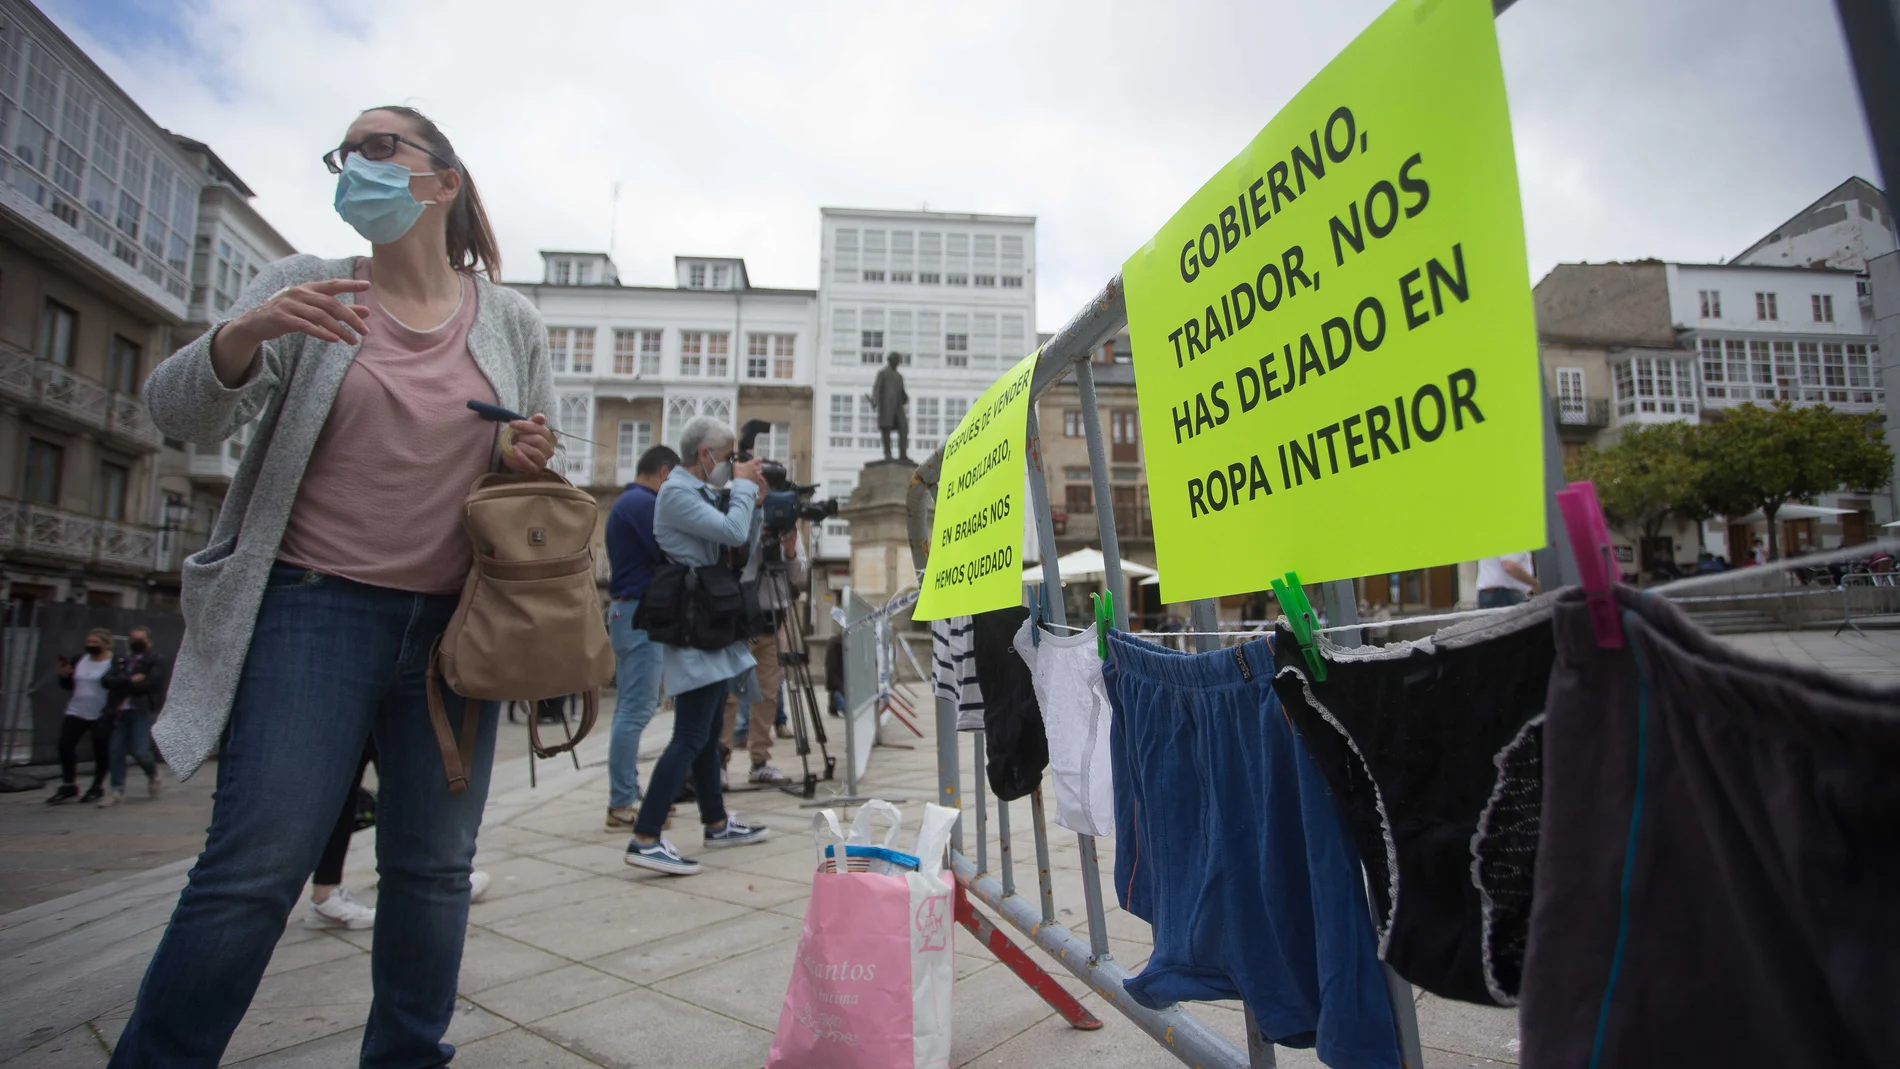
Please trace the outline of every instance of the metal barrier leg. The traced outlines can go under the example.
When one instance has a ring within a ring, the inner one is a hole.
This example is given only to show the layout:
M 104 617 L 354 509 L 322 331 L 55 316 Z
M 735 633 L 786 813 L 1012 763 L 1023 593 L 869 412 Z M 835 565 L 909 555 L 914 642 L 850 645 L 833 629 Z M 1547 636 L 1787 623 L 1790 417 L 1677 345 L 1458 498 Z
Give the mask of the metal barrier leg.
M 938 758 L 940 786 L 938 804 L 961 811 L 961 787 L 956 725 L 957 713 L 954 703 L 940 696 L 936 698 Z M 952 828 L 950 843 L 953 849 L 962 852 L 964 844 L 963 824 L 960 815 Z
M 1090 1031 L 1102 1028 L 1103 1022 L 1085 1009 L 1080 1002 L 1008 938 L 1006 934 L 975 910 L 964 887 L 959 883 L 956 888 L 955 918 L 1006 966 L 1076 1029 Z
M 1005 897 L 1014 896 L 1016 891 L 1013 867 L 1013 845 L 1008 803 L 999 797 L 997 801 L 997 820 L 999 832 L 999 861 L 1002 887 Z
M 1278 1064 L 1273 1046 L 1264 1036 L 1258 1025 L 1251 1008 L 1247 1006 L 1244 1010 L 1244 1022 L 1247 1033 L 1247 1050 L 1249 1069 L 1273 1069 Z
M 1051 877 L 1051 869 L 1046 822 L 1042 789 L 1038 787 L 1031 795 L 1032 822 L 1038 868 L 1038 884 L 1043 923 L 1054 923 L 1056 918 Z
M 985 732 L 979 730 L 972 733 L 973 745 L 973 760 L 976 808 L 976 854 L 978 871 L 988 874 L 988 814 L 986 753 L 985 746 Z

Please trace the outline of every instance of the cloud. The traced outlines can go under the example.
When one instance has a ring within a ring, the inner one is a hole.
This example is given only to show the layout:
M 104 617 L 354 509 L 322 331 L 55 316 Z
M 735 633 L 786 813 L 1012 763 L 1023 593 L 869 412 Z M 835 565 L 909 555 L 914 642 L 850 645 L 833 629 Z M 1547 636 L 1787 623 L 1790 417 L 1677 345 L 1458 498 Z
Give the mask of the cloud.
M 363 106 L 410 103 L 437 118 L 475 174 L 501 239 L 508 278 L 538 277 L 537 249 L 604 248 L 612 237 L 623 280 L 666 284 L 675 253 L 743 254 L 758 285 L 816 286 L 819 205 L 920 208 L 1038 215 L 1038 322 L 1058 327 L 1175 208 L 1385 6 L 1375 0 L 1315 4 L 1002 2 L 694 4 L 560 0 L 538 4 L 425 0 L 50 0 L 47 11 L 160 123 L 209 143 L 258 191 L 257 206 L 297 247 L 336 256 L 364 246 L 330 211 L 332 180 L 318 159 Z M 1656 257 L 1706 261 L 1733 254 L 1853 172 L 1877 180 L 1832 6 L 1827 0 L 1700 0 L 1662 6 L 1637 0 L 1522 0 L 1499 20 L 1534 277 L 1560 260 Z M 610 190 L 621 183 L 616 227 Z

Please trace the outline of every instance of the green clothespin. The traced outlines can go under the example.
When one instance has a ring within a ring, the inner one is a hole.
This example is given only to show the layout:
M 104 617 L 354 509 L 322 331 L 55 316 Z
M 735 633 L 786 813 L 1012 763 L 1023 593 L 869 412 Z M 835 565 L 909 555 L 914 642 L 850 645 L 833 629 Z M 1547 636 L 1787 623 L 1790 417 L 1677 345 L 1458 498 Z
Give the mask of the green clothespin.
M 1097 632 L 1098 656 L 1105 661 L 1108 657 L 1107 634 L 1113 622 L 1113 597 L 1112 590 L 1090 595 L 1094 608 L 1094 621 Z
M 1318 619 L 1304 591 L 1296 572 L 1289 571 L 1283 579 L 1272 580 L 1272 587 L 1288 617 L 1289 623 L 1314 680 L 1323 682 L 1327 678 L 1324 662 L 1317 648 L 1315 630 Z

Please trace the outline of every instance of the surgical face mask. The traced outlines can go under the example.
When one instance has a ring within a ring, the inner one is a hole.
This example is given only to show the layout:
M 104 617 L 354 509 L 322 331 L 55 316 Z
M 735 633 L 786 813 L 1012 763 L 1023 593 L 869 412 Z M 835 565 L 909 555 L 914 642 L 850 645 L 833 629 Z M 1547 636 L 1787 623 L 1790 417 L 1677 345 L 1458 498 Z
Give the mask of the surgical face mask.
M 89 655 L 96 655 L 103 652 L 103 647 L 95 644 L 90 644 L 85 647 L 86 651 Z
M 723 488 L 729 484 L 732 474 L 733 463 L 728 459 L 720 462 L 714 467 L 705 480 L 707 484 L 715 488 Z
M 359 153 L 353 153 L 346 160 L 338 177 L 334 204 L 338 214 L 371 244 L 391 244 L 408 232 L 420 216 L 425 206 L 436 201 L 417 201 L 409 190 L 410 178 L 432 176 L 437 172 L 412 173 L 406 166 L 388 160 L 378 161 L 367 160 Z
M 148 645 L 144 640 L 134 639 L 129 641 L 129 649 L 135 653 L 143 653 L 148 649 Z

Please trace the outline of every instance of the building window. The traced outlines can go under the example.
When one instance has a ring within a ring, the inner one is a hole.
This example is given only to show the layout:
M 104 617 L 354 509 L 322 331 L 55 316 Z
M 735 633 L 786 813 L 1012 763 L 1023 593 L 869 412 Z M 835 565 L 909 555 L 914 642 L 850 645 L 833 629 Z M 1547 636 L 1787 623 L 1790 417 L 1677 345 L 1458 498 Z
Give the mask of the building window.
M 1071 518 L 1089 514 L 1093 511 L 1092 486 L 1087 483 L 1065 485 L 1065 508 Z
M 680 375 L 684 377 L 698 377 L 702 375 L 706 342 L 706 333 L 697 331 L 681 331 L 680 364 Z
M 887 231 L 881 230 L 867 230 L 862 232 L 863 268 L 864 266 L 863 281 L 868 282 L 881 282 L 885 280 Z
M 890 281 L 894 283 L 908 283 L 912 281 L 915 252 L 914 246 L 915 234 L 909 231 L 893 231 L 890 236 Z
M 639 375 L 643 377 L 657 377 L 661 375 L 662 348 L 663 332 L 658 330 L 640 331 L 639 354 Z
M 880 330 L 864 330 L 860 332 L 860 363 L 867 365 L 881 364 L 884 359 L 884 332 Z
M 1022 235 L 1003 235 L 1001 239 L 1001 260 L 1000 267 L 1001 283 L 1004 288 L 1022 288 L 1025 270 L 1024 257 L 1024 241 Z
M 913 431 L 913 445 L 922 450 L 926 449 L 935 450 L 941 433 L 939 400 L 934 397 L 914 397 L 911 402 Z
M 46 299 L 41 317 L 38 348 L 38 355 L 43 359 L 60 366 L 70 368 L 73 364 L 74 337 L 76 330 L 76 312 L 53 299 Z
M 1821 345 L 1823 380 L 1826 391 L 1825 399 L 1830 403 L 1846 403 L 1849 397 L 1846 391 L 1847 377 L 1844 349 L 1843 345 L 1836 343 L 1825 343 Z
M 1800 400 L 1808 402 L 1817 402 L 1822 400 L 1821 385 L 1821 359 L 1819 343 L 1803 342 L 1798 344 L 1799 368 L 1799 383 L 1802 388 Z
M 875 449 L 881 447 L 875 407 L 868 396 L 860 396 L 858 400 L 858 447 L 862 449 Z
M 547 327 L 550 363 L 554 373 L 565 373 L 568 368 L 568 360 L 571 328 L 557 327 Z
M 851 448 L 854 430 L 854 418 L 855 400 L 851 394 L 833 393 L 830 398 L 829 444 L 834 448 Z
M 592 374 L 594 367 L 594 346 L 596 330 L 591 328 L 571 328 L 571 359 L 570 364 L 572 372 L 576 374 Z
M 773 355 L 772 378 L 776 380 L 789 381 L 795 377 L 795 334 L 774 334 L 772 338 L 772 351 Z
M 730 269 L 728 265 L 714 265 L 712 275 L 712 289 L 724 290 L 729 288 Z
M 143 349 L 138 344 L 115 334 L 112 339 L 108 367 L 108 388 L 122 394 L 135 395 L 140 385 L 139 372 Z
M 946 234 L 946 273 L 945 280 L 947 285 L 965 286 L 969 285 L 970 255 L 970 234 Z
M 64 456 L 64 450 L 61 446 L 31 437 L 28 442 L 24 483 L 24 497 L 27 503 L 55 507 L 60 503 Z
M 1813 321 L 1819 323 L 1823 322 L 1830 323 L 1834 322 L 1832 295 L 1816 294 L 1811 298 Z
M 967 399 L 956 397 L 946 397 L 942 399 L 943 415 L 943 424 L 946 436 L 952 434 L 960 425 L 968 410 L 969 403 Z
M 1001 284 L 1003 288 L 1021 288 L 1023 285 L 1023 276 L 1001 276 Z
M 921 285 L 937 285 L 942 283 L 942 275 L 938 272 L 922 272 L 920 271 L 917 276 L 917 282 Z
M 1778 321 L 1777 294 L 1769 292 L 1755 292 L 1757 319 L 1763 321 Z
M 1855 391 L 1851 399 L 1855 404 L 1872 404 L 1884 401 L 1884 395 L 1874 393 L 1873 388 L 1879 386 L 1878 368 L 1871 363 L 1869 347 L 1863 344 L 1851 344 L 1846 346 L 1846 361 L 1849 386 Z
M 1666 358 L 1639 357 L 1616 363 L 1613 368 L 1619 415 L 1642 413 L 1676 415 L 1693 415 L 1696 410 L 1693 360 L 1678 360 Z
M 1794 401 L 1799 397 L 1798 385 L 1799 377 L 1798 367 L 1795 355 L 1795 344 L 1788 342 L 1773 342 L 1772 346 L 1775 387 L 1774 392 L 1770 395 L 1783 400 Z
M 1111 414 L 1111 460 L 1118 463 L 1135 462 L 1139 460 L 1138 445 L 1138 412 L 1133 409 L 1112 409 Z
M 1711 399 L 1725 399 L 1727 395 L 1725 381 L 1722 342 L 1718 339 L 1703 338 L 1698 342 L 1701 356 L 1704 397 Z
M 918 236 L 918 272 L 917 279 L 919 284 L 940 284 L 943 264 L 943 234 L 936 232 L 921 232 Z
M 849 282 L 858 280 L 859 256 L 858 229 L 853 228 L 841 228 L 835 231 L 834 246 L 835 265 L 834 270 L 834 280 L 842 282 Z
M 613 374 L 617 376 L 635 376 L 638 366 L 638 351 L 640 331 L 624 329 L 614 329 Z
M 569 285 L 572 279 L 572 265 L 567 259 L 554 259 L 549 265 L 550 283 L 554 285 Z
M 1071 438 L 1083 437 L 1084 433 L 1081 410 L 1076 409 L 1066 409 L 1063 413 L 1063 429 L 1064 437 Z
M 885 281 L 885 272 L 882 270 L 865 269 L 862 273 L 862 281 L 869 283 L 880 283 Z
M 1559 422 L 1570 424 L 1588 424 L 1587 406 L 1584 388 L 1584 372 L 1582 368 L 1568 367 L 1559 367 L 1556 374 Z
M 1718 319 L 1722 318 L 1720 299 L 1720 292 L 1716 290 L 1699 290 L 1700 317 L 1704 319 Z
M 619 481 L 629 481 L 635 476 L 639 458 L 653 445 L 653 427 L 650 420 L 621 420 L 618 424 L 617 449 L 617 466 Z
M 730 374 L 730 333 L 721 331 L 706 333 L 706 375 L 710 378 L 728 378 Z
M 967 332 L 947 332 L 944 336 L 945 364 L 950 367 L 967 367 L 969 363 L 969 336 Z M 960 315 L 953 315 L 947 318 L 954 320 L 961 320 L 967 318 Z
M 995 287 L 997 284 L 997 275 L 977 274 L 973 276 L 973 285 L 983 287 Z
M 691 264 L 688 269 L 688 287 L 695 289 L 704 289 L 706 285 L 706 264 Z
M 753 455 L 776 461 L 786 466 L 788 477 L 795 480 L 799 477 L 790 459 L 791 445 L 791 422 L 771 422 L 769 430 L 754 440 Z
M 769 369 L 769 344 L 768 335 L 757 333 L 750 333 L 747 340 L 747 356 L 745 364 L 745 377 L 749 380 L 763 380 L 767 378 Z
M 125 517 L 126 490 L 129 479 L 129 470 L 122 465 L 102 461 L 94 495 L 94 514 L 104 519 L 112 521 L 123 521 Z

